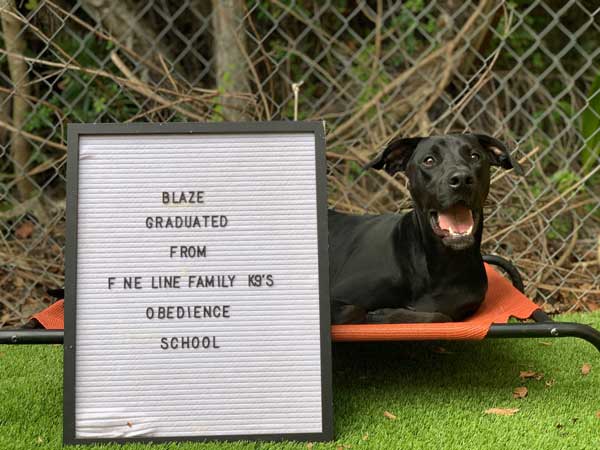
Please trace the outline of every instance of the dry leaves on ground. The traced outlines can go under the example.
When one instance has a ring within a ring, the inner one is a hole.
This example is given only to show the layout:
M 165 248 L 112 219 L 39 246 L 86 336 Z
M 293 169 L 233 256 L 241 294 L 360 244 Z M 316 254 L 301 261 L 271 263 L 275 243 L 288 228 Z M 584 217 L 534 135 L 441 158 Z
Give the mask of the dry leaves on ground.
M 34 225 L 32 222 L 26 221 L 21 224 L 15 231 L 15 236 L 20 239 L 25 239 L 29 238 L 32 234 L 34 230 Z
M 384 411 L 383 415 L 387 418 L 391 420 L 396 420 L 397 417 L 393 414 L 387 411 Z
M 512 416 L 517 413 L 520 409 L 518 408 L 491 408 L 484 411 L 485 414 L 489 414 L 505 416 Z
M 591 370 L 591 364 L 587 363 L 585 363 L 581 368 L 581 374 L 585 376 L 589 374 Z
M 528 395 L 528 391 L 527 387 L 523 386 L 519 387 L 516 387 L 513 391 L 513 398 L 518 399 L 522 399 L 526 397 Z

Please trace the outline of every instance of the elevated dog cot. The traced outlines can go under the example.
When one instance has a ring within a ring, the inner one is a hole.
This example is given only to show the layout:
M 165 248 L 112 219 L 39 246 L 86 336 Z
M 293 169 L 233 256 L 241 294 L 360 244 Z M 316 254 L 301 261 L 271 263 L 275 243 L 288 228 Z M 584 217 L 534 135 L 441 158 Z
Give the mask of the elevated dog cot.
M 516 267 L 500 256 L 485 255 L 484 259 L 488 278 L 488 290 L 484 302 L 475 314 L 461 322 L 435 323 L 332 325 L 332 341 L 391 341 L 448 340 L 480 340 L 486 338 L 544 338 L 577 337 L 592 343 L 600 352 L 600 332 L 585 324 L 561 322 L 555 322 L 534 303 L 523 294 L 524 290 L 523 281 Z M 0 344 L 63 344 L 64 310 L 64 301 L 61 299 L 43 311 L 33 316 L 32 320 L 45 329 L 24 329 L 0 330 Z M 497 271 L 491 265 L 501 267 L 510 278 L 512 284 Z M 532 322 L 507 323 L 511 317 L 523 320 L 532 319 Z

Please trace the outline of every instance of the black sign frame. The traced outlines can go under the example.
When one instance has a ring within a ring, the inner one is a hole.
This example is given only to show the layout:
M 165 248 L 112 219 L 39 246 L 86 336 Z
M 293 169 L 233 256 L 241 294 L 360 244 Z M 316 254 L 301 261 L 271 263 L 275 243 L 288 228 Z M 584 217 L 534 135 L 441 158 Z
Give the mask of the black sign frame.
M 235 440 L 270 441 L 295 440 L 302 441 L 331 441 L 333 437 L 333 424 L 331 346 L 328 249 L 326 161 L 324 122 L 247 122 L 243 123 L 143 123 L 121 124 L 68 124 L 66 249 L 65 253 L 65 306 L 64 363 L 63 441 L 65 445 L 104 443 L 203 441 L 231 441 Z M 76 381 L 76 363 L 77 251 L 79 170 L 79 142 L 82 135 L 107 135 L 222 134 L 246 134 L 250 133 L 262 134 L 277 133 L 313 133 L 315 137 L 316 186 L 320 324 L 322 431 L 317 433 L 262 434 L 254 435 L 229 435 L 170 437 L 94 438 L 77 438 L 75 429 Z

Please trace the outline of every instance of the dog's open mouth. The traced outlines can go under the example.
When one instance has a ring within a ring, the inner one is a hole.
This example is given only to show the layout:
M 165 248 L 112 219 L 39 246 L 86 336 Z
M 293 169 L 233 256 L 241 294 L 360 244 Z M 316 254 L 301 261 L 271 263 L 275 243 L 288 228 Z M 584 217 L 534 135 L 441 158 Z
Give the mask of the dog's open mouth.
M 457 204 L 443 211 L 431 211 L 431 225 L 435 234 L 439 236 L 446 245 L 458 250 L 466 248 L 474 243 L 474 232 L 478 218 L 476 213 L 466 206 L 461 204 Z

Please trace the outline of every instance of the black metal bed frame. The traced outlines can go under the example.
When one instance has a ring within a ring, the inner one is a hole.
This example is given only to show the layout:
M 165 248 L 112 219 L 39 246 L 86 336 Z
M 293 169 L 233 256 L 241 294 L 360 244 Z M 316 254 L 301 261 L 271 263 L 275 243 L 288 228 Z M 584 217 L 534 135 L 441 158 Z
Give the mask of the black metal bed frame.
M 485 338 L 544 338 L 577 337 L 588 341 L 600 352 L 600 332 L 592 327 L 588 325 L 570 322 L 555 322 L 544 312 L 540 309 L 534 311 L 531 317 L 536 323 L 520 323 L 492 324 Z M 498 266 L 507 272 L 515 288 L 524 294 L 524 285 L 520 274 L 517 268 L 507 260 L 499 256 L 493 255 L 483 255 L 484 262 Z
M 547 338 L 576 337 L 588 341 L 600 352 L 600 332 L 588 325 L 570 322 L 555 322 L 539 308 L 532 315 L 533 323 L 520 323 L 492 324 L 485 338 Z M 64 332 L 59 330 L 21 329 L 4 330 L 0 329 L 0 344 L 63 344 Z M 502 268 L 508 275 L 512 282 L 513 286 L 524 293 L 524 286 L 521 275 L 516 267 L 506 259 L 495 255 L 483 255 L 484 261 Z

